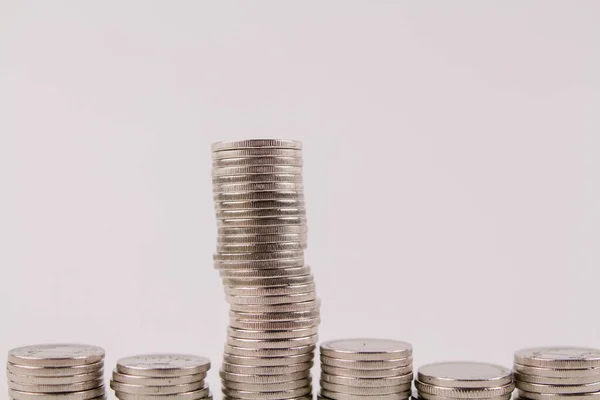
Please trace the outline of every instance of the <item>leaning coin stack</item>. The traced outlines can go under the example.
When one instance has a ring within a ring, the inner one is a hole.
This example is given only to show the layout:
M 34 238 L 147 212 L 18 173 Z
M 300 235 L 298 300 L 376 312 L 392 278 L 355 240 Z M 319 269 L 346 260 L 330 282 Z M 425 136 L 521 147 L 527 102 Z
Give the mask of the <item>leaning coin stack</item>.
M 390 400 L 402 400 L 410 398 L 413 375 L 412 370 L 412 346 L 407 343 L 395 340 L 377 339 L 344 339 L 326 342 L 321 345 L 321 378 L 320 382 L 321 388 L 319 399 L 344 400 L 367 399 Z
M 103 349 L 95 346 L 72 344 L 50 344 L 29 346 L 14 349 L 8 352 L 7 373 L 10 400 L 21 400 L 43 399 L 52 400 L 79 400 L 106 399 L 103 374 L 104 357 L 105 353 Z
M 544 347 L 524 349 L 516 352 L 514 358 L 514 378 L 520 399 L 541 400 L 557 400 L 600 399 L 600 350 L 591 348 L 565 347 Z
M 113 372 L 110 384 L 117 398 L 121 400 L 168 400 L 172 399 L 189 400 L 213 399 L 205 380 L 207 373 L 210 368 L 210 362 L 208 358 L 189 355 L 173 354 L 153 354 L 128 357 L 118 360 L 116 368 Z
M 509 400 L 514 390 L 512 370 L 497 365 L 478 362 L 444 362 L 442 363 L 429 364 L 419 368 L 415 384 L 418 399 L 429 400 L 456 400 L 475 399 L 498 400 Z
M 320 317 L 320 303 L 316 296 L 314 280 L 309 266 L 304 265 L 304 250 L 307 244 L 307 230 L 302 175 L 302 144 L 293 140 L 255 139 L 213 143 L 213 187 L 218 229 L 218 243 L 214 262 L 221 275 L 230 309 L 230 321 L 221 372 L 224 399 L 263 399 L 267 400 L 310 399 L 312 392 L 312 378 L 310 372 L 313 362 Z

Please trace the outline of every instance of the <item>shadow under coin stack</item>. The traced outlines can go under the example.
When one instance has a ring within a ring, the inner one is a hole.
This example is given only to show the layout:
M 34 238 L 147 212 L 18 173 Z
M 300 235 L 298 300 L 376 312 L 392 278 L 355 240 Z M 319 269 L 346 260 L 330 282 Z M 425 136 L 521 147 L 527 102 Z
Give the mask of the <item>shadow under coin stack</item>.
M 312 398 L 312 380 L 310 372 L 313 362 L 318 330 L 320 303 L 316 296 L 315 285 L 310 268 L 304 264 L 304 250 L 307 244 L 307 230 L 302 179 L 302 144 L 296 140 L 256 139 L 213 143 L 213 187 L 218 229 L 218 247 L 214 257 L 215 267 L 220 271 L 230 309 L 230 321 L 221 374 L 224 399 L 275 400 Z
M 515 353 L 514 376 L 519 398 L 534 400 L 587 400 L 600 399 L 600 350 L 591 348 L 565 347 L 544 347 L 524 349 Z
M 72 344 L 52 344 L 21 347 L 8 352 L 7 373 L 10 400 L 31 400 L 35 399 L 54 400 L 80 400 L 105 399 L 104 374 L 103 366 L 105 353 L 103 349 L 95 346 Z
M 419 399 L 428 400 L 457 400 L 474 399 L 497 400 L 509 400 L 514 390 L 514 384 L 511 370 L 497 365 L 478 362 L 443 362 L 423 366 L 419 369 L 415 383 Z
M 410 398 L 413 375 L 412 370 L 412 345 L 400 341 L 381 339 L 342 339 L 323 343 L 320 348 L 321 356 L 321 391 L 318 399 L 345 400 L 371 399 L 384 400 L 404 400 Z
M 208 385 L 204 382 L 211 363 L 208 358 L 189 355 L 173 354 L 153 354 L 128 357 L 118 360 L 116 369 L 114 370 L 110 384 L 117 398 L 121 400 L 189 400 L 212 399 Z

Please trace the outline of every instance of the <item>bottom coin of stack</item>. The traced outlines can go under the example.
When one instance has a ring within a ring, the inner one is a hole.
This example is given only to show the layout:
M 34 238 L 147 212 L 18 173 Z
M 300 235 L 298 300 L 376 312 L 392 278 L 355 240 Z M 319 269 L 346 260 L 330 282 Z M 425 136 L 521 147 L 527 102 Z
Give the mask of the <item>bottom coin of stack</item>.
M 121 400 L 165 400 L 169 399 L 188 400 L 213 399 L 208 386 L 205 382 L 206 375 L 211 366 L 208 358 L 189 355 L 175 354 L 154 354 L 129 357 L 118 360 L 116 368 L 113 372 L 110 386 L 115 392 L 115 396 Z
M 8 352 L 7 373 L 10 400 L 21 400 L 43 399 L 50 400 L 77 400 L 106 399 L 103 375 L 104 349 L 94 346 L 71 344 L 50 344 L 21 347 Z
M 565 347 L 543 347 L 525 349 L 515 353 L 514 376 L 516 386 L 518 390 L 518 394 L 521 399 L 538 400 L 584 400 L 600 399 L 600 350 L 591 348 Z
M 477 362 L 442 362 L 423 366 L 419 369 L 415 383 L 417 391 L 417 398 L 425 400 L 454 400 L 475 399 L 498 400 L 509 400 L 514 390 L 514 384 L 511 370 L 497 365 Z
M 395 340 L 377 339 L 343 339 L 323 343 L 320 348 L 321 356 L 321 374 L 319 399 L 344 400 L 372 399 L 385 400 L 404 400 L 410 398 L 413 375 L 412 370 L 412 346 L 407 343 Z

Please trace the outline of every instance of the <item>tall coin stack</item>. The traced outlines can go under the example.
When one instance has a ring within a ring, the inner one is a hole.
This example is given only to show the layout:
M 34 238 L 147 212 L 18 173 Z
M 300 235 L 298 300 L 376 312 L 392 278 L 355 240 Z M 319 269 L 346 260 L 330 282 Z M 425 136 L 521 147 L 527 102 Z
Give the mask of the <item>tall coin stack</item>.
M 498 400 L 509 400 L 514 390 L 514 384 L 511 370 L 497 365 L 478 362 L 443 362 L 423 366 L 419 368 L 415 385 L 419 399 L 428 400 L 456 400 L 475 399 Z
M 314 280 L 310 268 L 304 264 L 304 250 L 307 244 L 307 230 L 302 175 L 302 146 L 300 142 L 289 140 L 255 139 L 213 143 L 213 187 L 218 229 L 218 243 L 214 262 L 221 275 L 230 309 L 230 321 L 221 372 L 224 399 L 273 400 L 296 399 L 311 399 L 312 379 L 310 372 L 313 362 L 320 317 L 320 303 L 316 296 Z
M 7 373 L 9 392 L 9 398 L 16 400 L 31 400 L 35 399 L 54 400 L 80 400 L 105 399 L 104 374 L 103 366 L 105 353 L 103 349 L 95 346 L 72 344 L 51 344 L 20 347 L 8 352 Z
M 515 353 L 514 375 L 516 385 L 520 399 L 541 400 L 561 400 L 600 399 L 600 350 L 591 348 L 567 347 L 542 347 L 521 350 Z
M 377 339 L 343 339 L 323 343 L 320 348 L 321 356 L 321 391 L 318 399 L 345 400 L 371 399 L 386 400 L 402 400 L 410 398 L 413 375 L 412 370 L 412 346 L 407 343 L 395 340 Z
M 153 354 L 128 357 L 118 360 L 116 368 L 113 372 L 110 384 L 117 398 L 121 400 L 168 400 L 172 399 L 183 400 L 190 400 L 213 399 L 205 380 L 207 373 L 210 368 L 210 362 L 208 358 L 189 355 L 173 354 Z

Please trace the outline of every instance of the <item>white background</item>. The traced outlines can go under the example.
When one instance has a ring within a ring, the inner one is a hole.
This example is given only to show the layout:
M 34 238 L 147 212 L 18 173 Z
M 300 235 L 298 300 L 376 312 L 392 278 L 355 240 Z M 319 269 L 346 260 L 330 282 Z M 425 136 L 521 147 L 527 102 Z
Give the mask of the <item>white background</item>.
M 0 2 L 0 350 L 41 342 L 82 342 L 101 345 L 107 349 L 107 375 L 119 357 L 146 352 L 190 352 L 209 356 L 213 361 L 210 382 L 215 393 L 228 312 L 219 276 L 211 264 L 217 236 L 212 202 L 210 145 L 213 141 L 252 137 L 287 137 L 303 140 L 310 238 L 307 258 L 314 271 L 323 303 L 321 340 L 362 335 L 396 338 L 413 342 L 416 366 L 437 360 L 472 359 L 511 365 L 513 350 L 530 345 L 561 344 L 600 346 L 598 279 L 600 228 L 600 3 L 595 1 L 506 1 L 402 2 L 386 1 L 224 2 L 169 1 L 35 2 Z

